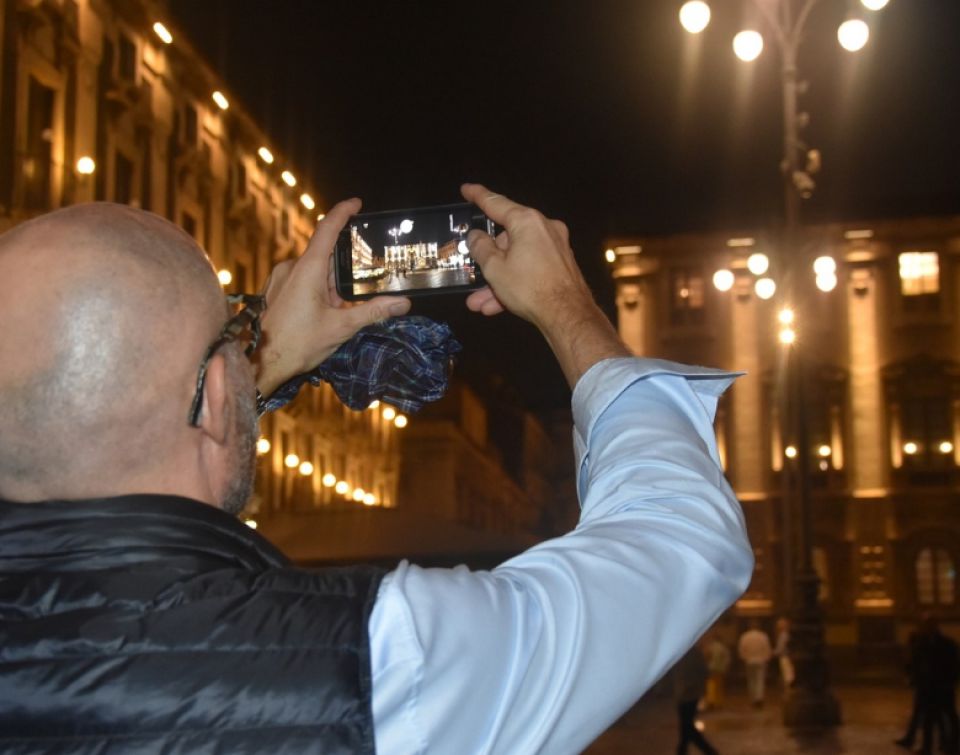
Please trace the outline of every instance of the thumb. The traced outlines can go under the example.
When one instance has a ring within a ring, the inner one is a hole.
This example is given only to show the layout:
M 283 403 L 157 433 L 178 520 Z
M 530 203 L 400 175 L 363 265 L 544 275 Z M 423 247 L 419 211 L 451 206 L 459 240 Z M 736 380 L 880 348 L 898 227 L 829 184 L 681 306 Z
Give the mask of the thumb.
M 482 268 L 486 268 L 490 262 L 491 259 L 502 255 L 503 251 L 498 248 L 493 238 L 482 231 L 474 230 L 469 233 L 467 241 L 471 256 L 473 257 Z
M 410 299 L 403 297 L 380 296 L 354 305 L 347 311 L 350 316 L 351 324 L 358 330 L 368 325 L 384 321 L 392 317 L 405 314 L 410 310 L 411 304 Z

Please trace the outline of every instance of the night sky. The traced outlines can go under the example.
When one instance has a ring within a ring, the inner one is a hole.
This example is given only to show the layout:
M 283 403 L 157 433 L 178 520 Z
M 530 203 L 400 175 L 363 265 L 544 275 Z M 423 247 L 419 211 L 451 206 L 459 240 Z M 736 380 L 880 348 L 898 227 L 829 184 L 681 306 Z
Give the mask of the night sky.
M 226 80 L 229 97 L 241 101 L 327 204 L 356 194 L 370 211 L 456 202 L 461 181 L 478 181 L 567 222 L 580 263 L 603 308 L 613 312 L 612 287 L 603 258 L 603 238 L 773 224 L 781 217 L 779 59 L 771 38 L 759 60 L 747 65 L 734 58 L 729 43 L 752 7 L 746 0 L 712 0 L 714 20 L 704 34 L 693 38 L 680 28 L 674 0 L 488 0 L 482 3 L 343 0 L 169 0 L 175 23 Z M 835 29 L 854 2 L 822 0 L 812 16 L 800 58 L 801 74 L 811 84 L 802 104 L 812 118 L 802 137 L 824 155 L 816 194 L 803 207 L 807 219 L 857 219 L 960 212 L 960 3 L 956 0 L 892 0 L 883 12 L 870 14 L 871 42 L 859 54 L 846 53 L 837 45 Z M 462 369 L 469 378 L 494 370 L 504 377 L 503 391 L 536 410 L 563 404 L 567 395 L 558 369 L 532 328 L 507 315 L 493 322 L 463 312 L 458 302 L 418 304 L 416 311 L 449 321 L 465 346 Z

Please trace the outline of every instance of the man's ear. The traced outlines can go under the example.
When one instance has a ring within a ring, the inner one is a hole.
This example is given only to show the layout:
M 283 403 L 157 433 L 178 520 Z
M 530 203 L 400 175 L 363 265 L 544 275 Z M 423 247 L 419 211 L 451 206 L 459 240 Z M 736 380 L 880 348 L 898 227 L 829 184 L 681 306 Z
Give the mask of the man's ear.
M 220 445 L 225 444 L 227 438 L 229 425 L 229 411 L 230 405 L 228 393 L 228 381 L 226 360 L 222 354 L 215 354 L 209 362 L 206 374 L 199 428 L 215 442 Z

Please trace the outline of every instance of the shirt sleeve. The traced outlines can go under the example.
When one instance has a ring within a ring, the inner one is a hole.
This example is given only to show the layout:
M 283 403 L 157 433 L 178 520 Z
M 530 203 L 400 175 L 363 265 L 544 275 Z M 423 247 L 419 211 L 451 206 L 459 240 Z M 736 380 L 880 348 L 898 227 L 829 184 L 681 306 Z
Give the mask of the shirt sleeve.
M 740 508 L 720 469 L 712 424 L 717 399 L 734 378 L 733 374 L 653 360 L 620 358 L 597 363 L 578 382 L 573 394 L 580 520 L 573 532 L 537 545 L 493 570 L 424 569 L 404 563 L 385 578 L 370 620 L 374 722 L 378 753 L 579 753 L 639 698 L 746 588 L 754 564 Z

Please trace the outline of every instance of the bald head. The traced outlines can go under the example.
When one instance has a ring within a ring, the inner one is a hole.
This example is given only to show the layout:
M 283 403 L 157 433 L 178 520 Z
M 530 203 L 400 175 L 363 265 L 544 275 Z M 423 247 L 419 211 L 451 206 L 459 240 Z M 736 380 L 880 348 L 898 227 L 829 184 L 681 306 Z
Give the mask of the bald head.
M 225 320 L 224 298 L 209 260 L 189 236 L 159 216 L 124 206 L 96 203 L 70 207 L 27 222 L 0 237 L 0 419 L 0 499 L 25 500 L 84 497 L 148 491 L 124 488 L 182 441 L 199 360 Z

